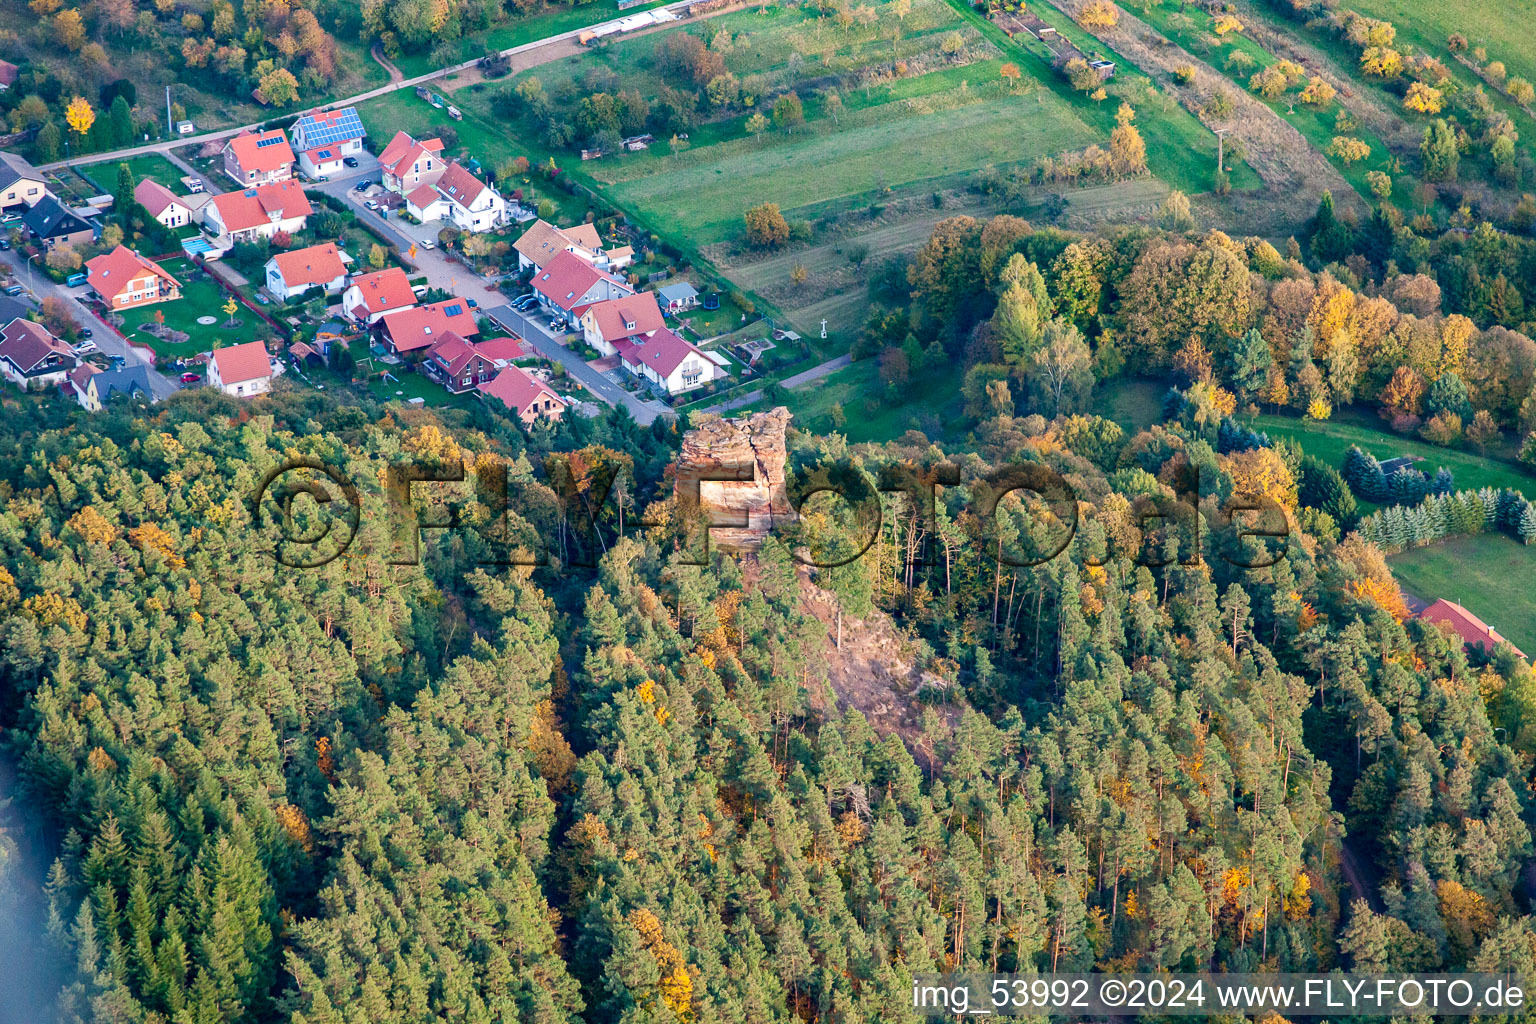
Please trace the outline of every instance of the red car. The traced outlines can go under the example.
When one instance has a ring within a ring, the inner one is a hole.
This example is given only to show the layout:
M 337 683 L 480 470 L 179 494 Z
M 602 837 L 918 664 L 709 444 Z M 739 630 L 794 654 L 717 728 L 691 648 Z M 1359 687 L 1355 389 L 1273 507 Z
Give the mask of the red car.
M 180 380 L 182 384 L 187 384 L 199 382 L 202 379 L 197 373 L 187 372 L 181 375 Z

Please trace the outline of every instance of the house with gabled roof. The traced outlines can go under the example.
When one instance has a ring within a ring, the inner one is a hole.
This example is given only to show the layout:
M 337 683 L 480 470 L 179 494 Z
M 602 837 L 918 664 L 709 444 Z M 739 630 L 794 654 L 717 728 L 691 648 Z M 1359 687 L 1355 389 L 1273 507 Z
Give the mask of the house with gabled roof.
M 24 388 L 62 383 L 79 362 L 70 346 L 56 337 L 41 324 L 22 318 L 15 318 L 0 329 L 0 375 Z
M 429 349 L 450 332 L 467 339 L 479 334 L 479 330 L 473 309 L 464 298 L 454 298 L 386 314 L 379 321 L 380 338 L 385 346 L 397 356 Z
M 120 244 L 114 250 L 91 259 L 85 263 L 89 286 L 110 309 L 118 310 L 180 298 L 180 283 L 156 263 Z
M 367 134 L 354 107 L 346 107 L 338 109 L 315 111 L 300 117 L 290 129 L 293 150 L 297 153 L 300 172 L 312 178 L 331 173 L 326 168 L 338 168 L 346 157 L 354 157 L 363 152 L 362 140 Z
M 476 177 L 456 161 L 449 165 L 433 187 L 446 203 L 448 219 L 462 232 L 481 233 L 493 230 L 505 224 L 509 219 L 507 202 L 495 188 Z
M 259 132 L 243 131 L 226 142 L 221 153 L 224 173 L 242 187 L 288 180 L 292 177 L 294 154 L 283 131 L 278 129 Z
M 579 317 L 594 303 L 630 295 L 634 292 L 626 282 L 597 268 L 574 254 L 562 251 L 554 256 L 543 268 L 534 274 L 531 283 L 542 304 L 549 310 Z
M 518 254 L 520 270 L 543 269 L 559 252 L 568 252 L 594 264 L 598 263 L 603 246 L 596 227 L 586 223 L 562 230 L 539 218 L 512 245 Z
M 405 272 L 400 267 L 392 267 L 379 271 L 353 276 L 343 294 L 342 309 L 347 316 L 357 323 L 371 326 L 386 314 L 416 306 L 416 296 Z
M 101 371 L 83 362 L 69 377 L 76 400 L 81 407 L 92 412 L 99 411 L 117 395 L 131 396 L 140 395 L 154 402 L 148 367 L 138 364 Z
M 725 371 L 700 350 L 672 331 L 664 328 L 649 335 L 624 339 L 616 346 L 622 366 L 633 375 L 649 380 L 670 395 L 679 394 L 701 386 L 726 375 Z
M 280 231 L 293 234 L 303 230 L 312 209 L 302 187 L 292 180 L 219 194 L 204 207 L 204 224 L 213 229 L 224 248 L 236 243 L 251 242 L 259 238 L 270 239 Z
M 14 153 L 0 152 L 0 209 L 7 210 L 24 205 L 30 207 L 52 194 L 41 173 L 22 157 Z
M 605 355 L 614 355 L 620 342 L 638 336 L 647 336 L 665 327 L 664 318 L 654 293 L 647 292 L 594 303 L 581 314 L 580 322 L 585 342 Z
M 51 195 L 44 198 L 28 210 L 22 217 L 22 222 L 31 236 L 47 251 L 59 246 L 78 247 L 88 245 L 98 237 L 100 232 L 99 223 L 87 217 L 84 212 L 72 209 Z
M 167 228 L 175 229 L 194 223 L 194 211 L 190 206 L 164 186 L 149 178 L 142 178 L 135 187 L 134 199 L 145 209 L 149 216 Z
M 265 286 L 267 291 L 279 300 L 288 301 L 298 297 L 313 288 L 321 288 L 327 295 L 339 292 L 345 287 L 349 257 L 331 241 L 300 249 L 274 254 L 265 265 Z
M 495 378 L 500 369 L 494 359 L 479 350 L 479 346 L 450 330 L 442 336 L 428 351 L 421 365 L 426 375 L 441 384 L 451 393 L 458 394 L 471 390 Z
M 1528 660 L 1524 652 L 1477 616 L 1459 604 L 1442 598 L 1437 600 L 1418 614 L 1417 618 L 1448 630 L 1462 641 L 1465 647 L 1478 648 L 1490 656 L 1500 643 L 1509 643 L 1521 660 Z
M 237 345 L 213 349 L 208 360 L 208 384 L 236 397 L 251 397 L 269 391 L 276 372 L 263 341 L 253 341 Z
M 479 385 L 479 390 L 489 397 L 498 400 L 527 427 L 531 427 L 538 419 L 558 420 L 565 410 L 565 403 L 559 395 L 538 379 L 517 366 L 507 366 L 498 373 L 494 379 Z
M 398 132 L 379 155 L 381 183 L 386 189 L 403 197 L 424 185 L 433 185 L 442 175 L 447 165 L 442 155 L 443 142 L 437 138 L 418 140 L 402 130 Z

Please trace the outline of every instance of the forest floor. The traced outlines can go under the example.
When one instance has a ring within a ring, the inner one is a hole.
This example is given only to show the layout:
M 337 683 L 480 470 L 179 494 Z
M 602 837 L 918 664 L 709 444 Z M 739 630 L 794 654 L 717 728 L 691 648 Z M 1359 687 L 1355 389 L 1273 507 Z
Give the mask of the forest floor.
M 927 747 L 922 726 L 923 712 L 931 707 L 952 727 L 957 726 L 964 700 L 957 689 L 943 705 L 926 704 L 918 699 L 918 692 L 925 684 L 942 685 L 939 681 L 913 664 L 911 644 L 885 613 L 877 610 L 864 620 L 843 616 L 841 648 L 837 646 L 837 602 L 833 594 L 810 581 L 810 570 L 802 565 L 798 570 L 803 607 L 828 628 L 825 653 L 826 677 L 830 691 L 811 692 L 811 704 L 818 712 L 853 709 L 860 711 L 879 735 L 897 734 L 923 767 L 934 769 L 933 752 Z

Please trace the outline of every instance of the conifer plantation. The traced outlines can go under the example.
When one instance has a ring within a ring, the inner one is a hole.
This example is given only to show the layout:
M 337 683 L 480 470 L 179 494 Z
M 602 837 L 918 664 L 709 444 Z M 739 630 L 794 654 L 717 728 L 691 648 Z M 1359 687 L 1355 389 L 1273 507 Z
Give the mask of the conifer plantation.
M 749 557 L 714 552 L 703 567 L 672 478 L 685 424 L 577 417 L 528 433 L 489 414 L 330 406 L 307 392 L 280 392 L 251 406 L 206 390 L 145 411 L 119 404 L 93 417 L 0 417 L 0 636 L 7 749 L 57 851 L 46 879 L 46 949 L 62 973 L 61 1020 L 168 1024 L 386 1024 L 390 1022 L 884 1022 L 909 1019 L 914 971 L 1530 969 L 1535 942 L 1526 889 L 1536 679 L 1506 647 L 1486 659 L 1404 612 L 1378 546 L 1335 525 L 1348 489 L 1331 469 L 1208 410 L 1198 386 L 1170 394 L 1166 423 L 1131 435 L 1099 416 L 989 416 L 967 444 L 944 447 L 914 432 L 880 445 L 792 431 L 790 477 L 841 461 L 855 490 L 952 462 L 961 483 L 939 488 L 931 520 L 909 495 L 888 489 L 877 535 L 847 502 L 815 499 Z M 277 564 L 277 529 L 250 498 L 266 473 L 300 455 L 333 464 L 364 492 L 360 535 L 345 555 L 313 570 Z M 423 531 L 419 564 L 393 564 L 383 479 L 399 462 L 467 471 L 464 485 L 417 484 L 414 501 L 423 521 L 457 517 L 458 529 Z M 1414 522 L 1470 530 L 1473 516 L 1518 533 L 1524 498 L 1428 486 Z M 828 683 L 873 631 L 889 631 L 920 685 L 867 695 Z M 988 475 L 1023 463 L 1050 468 L 1076 491 L 1075 504 L 989 488 Z M 1227 500 L 1255 488 L 1273 496 L 1292 533 L 1282 542 L 1245 535 Z M 1001 261 L 1011 323 L 1026 332 L 1049 293 L 1019 258 Z M 496 536 L 520 553 L 544 549 L 544 567 L 492 564 Z M 500 478 L 511 496 L 505 523 L 483 484 Z M 1362 528 L 1385 546 L 1401 513 Z

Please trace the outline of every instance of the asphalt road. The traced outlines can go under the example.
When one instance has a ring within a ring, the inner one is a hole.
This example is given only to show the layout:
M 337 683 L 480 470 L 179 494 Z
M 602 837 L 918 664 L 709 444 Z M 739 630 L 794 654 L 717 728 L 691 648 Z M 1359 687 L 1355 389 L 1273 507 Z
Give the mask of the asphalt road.
M 156 401 L 161 400 L 181 389 L 180 384 L 155 370 L 152 355 L 129 344 L 119 336 L 78 297 L 86 294 L 86 287 L 71 289 L 52 281 L 48 276 L 33 265 L 34 261 L 18 260 L 18 281 L 28 288 L 28 294 L 39 304 L 44 297 L 51 295 L 63 299 L 77 322 L 93 331 L 91 340 L 103 354 L 123 357 L 125 366 L 141 364 L 147 367 L 151 390 Z

